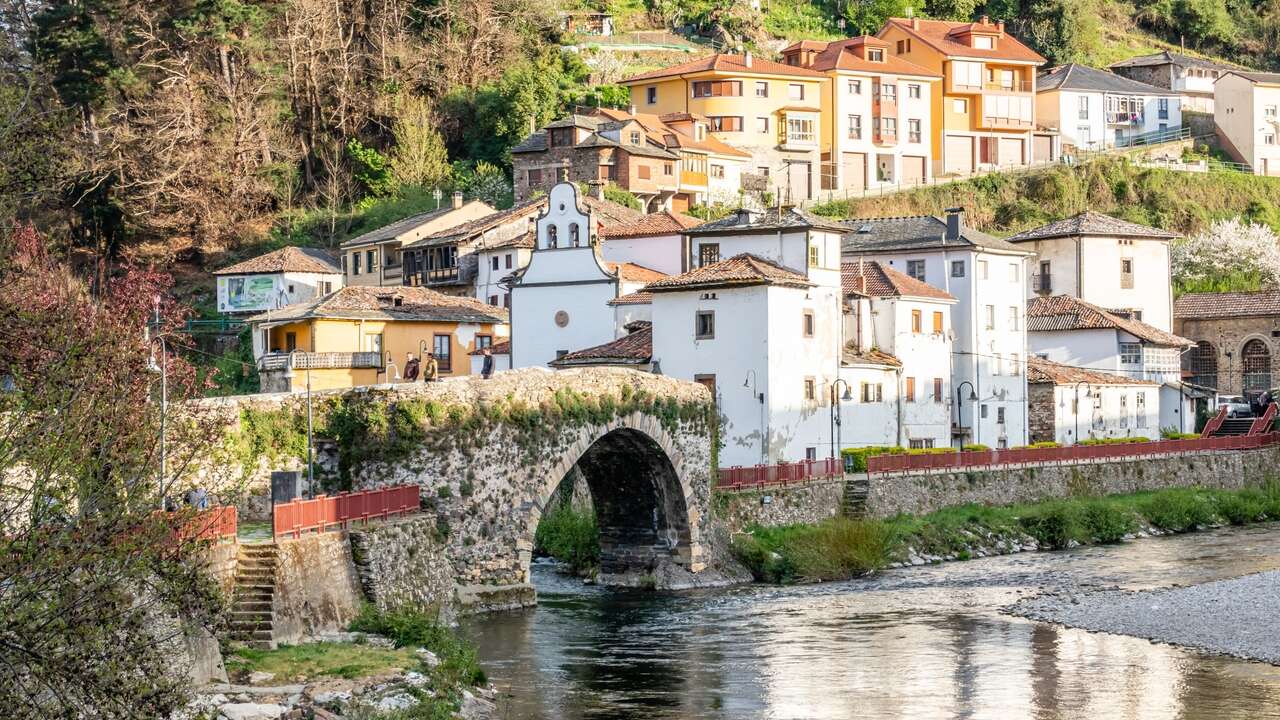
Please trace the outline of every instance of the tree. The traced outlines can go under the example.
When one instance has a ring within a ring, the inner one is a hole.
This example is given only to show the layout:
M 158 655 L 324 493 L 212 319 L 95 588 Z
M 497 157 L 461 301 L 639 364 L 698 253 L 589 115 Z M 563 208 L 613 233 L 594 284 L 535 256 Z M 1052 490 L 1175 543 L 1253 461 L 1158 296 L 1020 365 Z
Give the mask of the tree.
M 156 376 L 147 368 L 160 349 L 143 335 L 154 297 L 168 286 L 164 276 L 136 271 L 119 274 L 96 297 L 68 270 L 49 258 L 43 238 L 27 225 L 0 241 L 0 458 L 6 481 L 0 485 L 0 706 L 7 718 L 163 718 L 186 701 L 187 681 L 171 650 L 181 638 L 183 619 L 198 624 L 211 624 L 218 597 L 193 558 L 200 545 L 181 530 L 190 516 L 156 513 L 161 497 L 182 492 L 181 481 L 213 428 L 195 417 L 168 422 L 166 474 L 160 472 L 160 411 L 153 399 Z M 174 354 L 166 358 L 171 401 L 191 397 L 198 387 L 193 369 Z M 151 335 L 175 336 L 181 316 L 167 305 Z
M 889 17 L 906 17 L 911 5 L 909 0 L 850 0 L 844 4 L 843 14 L 850 30 L 857 34 L 874 34 L 880 29 Z
M 977 9 L 982 3 L 978 0 L 928 0 L 925 4 L 925 12 L 929 17 L 948 20 L 965 21 L 972 19 Z
M 364 189 L 367 196 L 376 197 L 384 197 L 392 194 L 396 191 L 397 185 L 390 163 L 386 157 L 374 148 L 366 146 L 357 139 L 353 138 L 346 143 L 347 155 L 352 167 L 352 176 Z
M 1174 242 L 1172 250 L 1173 279 L 1176 285 L 1185 291 L 1196 290 L 1252 290 L 1264 286 L 1280 286 L 1280 238 L 1270 227 L 1235 219 L 1215 221 L 1206 231 Z
M 391 156 L 391 168 L 394 179 L 401 185 L 414 185 L 424 187 L 436 187 L 447 181 L 450 169 L 443 139 L 437 128 L 438 120 L 432 110 L 429 102 L 420 97 L 410 96 L 405 99 L 393 128 L 395 143 Z
M 1098 42 L 1097 17 L 1089 3 L 1076 0 L 989 0 L 984 8 L 995 19 L 1004 20 L 1009 31 L 1032 46 L 1053 64 L 1063 64 L 1079 60 L 1085 50 Z
M 513 188 L 505 173 L 499 167 L 481 160 L 472 167 L 462 163 L 457 164 L 454 169 L 454 175 L 457 181 L 456 187 L 472 197 L 493 206 L 501 208 L 510 207 L 513 199 Z
M 1234 38 L 1234 23 L 1223 0 L 1175 0 L 1173 8 L 1174 19 L 1185 34 L 1198 45 L 1205 43 L 1227 43 Z

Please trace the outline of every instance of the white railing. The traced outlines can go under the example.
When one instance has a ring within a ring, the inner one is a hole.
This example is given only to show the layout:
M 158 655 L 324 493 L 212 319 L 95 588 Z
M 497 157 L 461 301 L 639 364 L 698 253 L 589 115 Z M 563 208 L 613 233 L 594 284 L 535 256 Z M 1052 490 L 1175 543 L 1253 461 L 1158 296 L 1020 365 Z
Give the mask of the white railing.
M 262 356 L 259 360 L 258 366 L 261 371 L 283 370 L 291 367 L 295 369 L 319 369 L 378 368 L 382 367 L 382 354 L 378 352 L 295 352 L 291 353 L 273 353 Z

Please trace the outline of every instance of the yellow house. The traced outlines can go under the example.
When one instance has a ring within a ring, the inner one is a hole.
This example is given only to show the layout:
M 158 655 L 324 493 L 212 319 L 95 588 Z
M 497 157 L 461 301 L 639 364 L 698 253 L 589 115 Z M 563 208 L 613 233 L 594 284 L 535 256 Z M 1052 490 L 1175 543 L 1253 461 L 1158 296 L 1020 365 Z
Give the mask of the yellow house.
M 712 137 L 752 156 L 742 182 L 745 189 L 764 187 L 782 194 L 782 200 L 797 203 L 816 198 L 821 183 L 820 132 L 821 106 L 826 77 L 818 71 L 756 58 L 750 54 L 716 54 L 627 78 L 621 82 L 630 89 L 633 112 L 661 116 L 682 114 L 706 117 Z
M 1047 60 L 1005 31 L 1003 22 L 992 23 L 985 15 L 980 21 L 968 23 L 891 17 L 876 36 L 889 43 L 895 55 L 943 76 L 943 82 L 931 84 L 933 101 L 932 152 L 935 174 L 962 175 L 993 167 L 1025 165 L 1032 161 L 1035 124 L 1035 89 L 1036 69 Z
M 469 353 L 509 337 L 508 312 L 471 298 L 450 296 L 426 288 L 349 286 L 316 300 L 256 315 L 248 320 L 253 330 L 254 350 L 263 392 L 301 391 L 307 387 L 308 375 L 312 390 L 352 387 L 402 381 L 409 354 L 419 359 L 432 352 L 438 362 L 440 378 L 471 375 Z

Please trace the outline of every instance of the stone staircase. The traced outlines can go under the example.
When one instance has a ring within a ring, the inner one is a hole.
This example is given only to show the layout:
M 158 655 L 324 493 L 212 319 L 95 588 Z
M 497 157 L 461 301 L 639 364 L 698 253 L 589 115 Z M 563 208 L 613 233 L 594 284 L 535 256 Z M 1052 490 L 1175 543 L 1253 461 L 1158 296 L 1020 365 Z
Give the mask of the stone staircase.
M 864 473 L 845 474 L 845 480 L 841 503 L 841 514 L 846 517 L 853 518 L 861 518 L 866 516 L 866 504 L 869 493 L 869 476 Z
M 1254 423 L 1254 418 L 1249 417 L 1245 418 L 1227 418 L 1213 435 L 1214 437 L 1231 436 L 1242 436 L 1250 434 L 1251 429 Z
M 230 617 L 230 638 L 255 648 L 274 649 L 276 645 L 273 634 L 273 605 L 277 556 L 277 546 L 273 543 L 248 543 L 240 546 Z

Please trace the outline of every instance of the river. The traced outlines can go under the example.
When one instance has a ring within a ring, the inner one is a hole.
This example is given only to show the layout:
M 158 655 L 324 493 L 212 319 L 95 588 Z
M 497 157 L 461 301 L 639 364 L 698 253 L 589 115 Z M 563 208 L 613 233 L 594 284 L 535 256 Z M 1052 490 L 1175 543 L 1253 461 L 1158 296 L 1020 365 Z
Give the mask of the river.
M 482 664 L 501 693 L 501 718 L 753 718 L 786 719 L 865 718 L 1208 719 L 1280 718 L 1280 667 L 1202 654 L 1140 639 L 1061 628 L 1001 614 L 999 609 L 1026 595 L 1069 584 L 1115 586 L 1138 589 L 1192 584 L 1280 568 L 1280 523 L 1239 530 L 1224 530 L 1053 553 L 1031 553 L 887 571 L 865 580 L 790 587 L 758 586 L 668 594 L 587 587 L 544 566 L 534 566 L 540 601 L 534 609 L 476 619 L 464 627 L 478 645 Z

